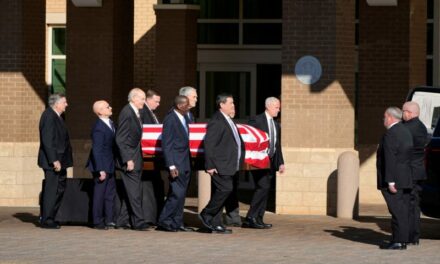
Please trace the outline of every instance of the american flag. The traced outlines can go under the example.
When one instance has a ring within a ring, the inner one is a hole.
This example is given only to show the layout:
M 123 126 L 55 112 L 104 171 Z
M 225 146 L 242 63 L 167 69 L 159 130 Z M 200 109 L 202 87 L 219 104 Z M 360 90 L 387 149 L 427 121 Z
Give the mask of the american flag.
M 257 168 L 268 168 L 270 161 L 267 152 L 269 145 L 269 137 L 265 132 L 248 125 L 242 124 L 236 124 L 245 146 L 245 163 Z M 154 125 L 143 125 L 142 150 L 145 155 L 161 155 L 162 152 L 161 143 L 162 124 Z M 204 150 L 203 142 L 206 132 L 206 123 L 189 124 L 190 149 L 192 157 L 198 157 L 203 156 Z

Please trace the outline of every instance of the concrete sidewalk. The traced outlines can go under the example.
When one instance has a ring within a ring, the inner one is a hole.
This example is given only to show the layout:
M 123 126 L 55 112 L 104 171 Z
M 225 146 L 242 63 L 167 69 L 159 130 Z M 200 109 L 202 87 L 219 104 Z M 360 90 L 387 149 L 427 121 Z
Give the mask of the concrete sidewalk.
M 436 263 L 440 258 L 440 219 L 423 218 L 422 226 L 423 232 L 420 246 L 413 246 L 403 251 L 391 251 L 381 250 L 377 247 L 389 237 L 390 218 L 383 209 L 363 207 L 359 220 L 347 220 L 326 216 L 291 216 L 268 214 L 264 220 L 275 225 L 271 230 L 261 230 L 234 228 L 231 235 L 194 233 L 170 233 L 160 232 L 153 229 L 143 232 L 127 230 L 116 230 L 98 231 L 85 226 L 63 226 L 58 230 L 45 230 L 36 226 L 39 208 L 16 208 L 0 207 L 0 263 L 213 263 L 369 263 Z M 201 227 L 196 213 L 186 209 L 185 220 L 189 226 Z

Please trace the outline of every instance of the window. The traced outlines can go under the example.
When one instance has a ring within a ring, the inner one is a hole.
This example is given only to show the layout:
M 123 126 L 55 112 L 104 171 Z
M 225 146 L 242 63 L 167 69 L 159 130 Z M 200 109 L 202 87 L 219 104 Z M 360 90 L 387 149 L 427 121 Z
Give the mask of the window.
M 49 77 L 48 79 L 50 87 L 50 93 L 64 93 L 65 95 L 66 89 L 66 36 L 66 32 L 65 27 L 55 26 L 49 27 L 49 64 Z
M 198 21 L 198 44 L 203 45 L 217 45 L 239 47 L 243 47 L 251 45 L 258 45 L 266 47 L 276 45 L 277 47 L 282 44 L 282 0 L 269 1 L 265 0 L 200 0 L 201 15 Z

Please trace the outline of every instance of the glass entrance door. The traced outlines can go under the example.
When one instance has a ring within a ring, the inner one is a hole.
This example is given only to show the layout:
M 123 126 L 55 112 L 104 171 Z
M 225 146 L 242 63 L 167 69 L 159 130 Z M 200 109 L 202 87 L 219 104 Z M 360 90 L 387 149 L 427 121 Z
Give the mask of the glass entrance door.
M 216 105 L 215 101 L 218 94 L 225 93 L 233 94 L 234 99 L 236 114 L 235 118 L 238 123 L 245 123 L 252 116 L 256 114 L 256 65 L 245 65 L 241 66 L 233 65 L 201 65 L 199 70 L 200 74 L 200 119 L 205 121 L 209 119 L 216 110 Z

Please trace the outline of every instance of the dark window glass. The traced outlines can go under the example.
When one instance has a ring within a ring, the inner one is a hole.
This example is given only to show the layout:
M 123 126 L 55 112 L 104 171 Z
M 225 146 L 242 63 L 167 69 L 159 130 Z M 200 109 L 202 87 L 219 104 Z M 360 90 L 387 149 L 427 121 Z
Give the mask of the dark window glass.
M 239 32 L 238 33 L 239 28 L 238 23 L 198 23 L 198 44 L 238 44 Z
M 223 93 L 229 93 L 233 95 L 236 113 L 235 118 L 246 119 L 250 116 L 250 72 L 206 72 L 206 117 L 210 118 L 217 109 L 215 103 L 217 95 Z
M 53 59 L 52 62 L 52 87 L 51 92 L 54 93 L 61 93 L 65 94 L 66 90 L 65 91 L 66 85 L 66 60 L 62 59 Z
M 432 55 L 433 53 L 433 25 L 434 24 L 430 23 L 428 24 L 427 25 L 427 51 L 426 51 L 428 55 Z
M 355 19 L 359 19 L 359 0 L 356 0 L 355 3 Z
M 234 18 L 239 19 L 239 0 L 200 0 L 200 18 L 205 19 L 207 18 L 212 19 L 225 19 L 230 18 L 228 19 Z
M 433 60 L 431 59 L 427 59 L 426 62 L 426 85 L 428 86 L 432 86 L 433 84 Z
M 243 44 L 267 44 L 265 45 L 274 44 L 282 44 L 282 25 L 277 23 L 273 24 L 273 23 L 269 24 L 251 23 L 244 23 L 243 26 Z
M 281 64 L 257 64 L 257 81 L 256 104 L 256 110 L 257 114 L 262 113 L 265 109 L 265 99 L 268 97 L 275 97 L 280 98 L 281 92 Z
M 355 45 L 359 45 L 359 25 L 360 24 L 356 23 L 355 28 Z
M 264 0 L 243 0 L 243 17 L 246 19 L 282 19 L 282 0 L 270 0 L 272 1 Z
M 433 19 L 434 17 L 434 0 L 427 0 L 427 18 L 429 19 Z
M 64 55 L 66 54 L 65 37 L 65 28 L 53 28 L 52 35 L 52 54 L 55 55 Z

